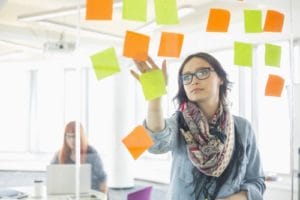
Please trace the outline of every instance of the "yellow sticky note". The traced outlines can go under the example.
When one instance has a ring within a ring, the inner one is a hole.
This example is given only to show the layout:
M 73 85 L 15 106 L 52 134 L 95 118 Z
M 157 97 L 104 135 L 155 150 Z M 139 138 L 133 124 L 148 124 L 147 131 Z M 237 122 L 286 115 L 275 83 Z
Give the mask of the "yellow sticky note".
M 258 33 L 262 32 L 262 12 L 259 10 L 244 10 L 244 18 L 245 32 L 248 33 Z
M 147 60 L 148 56 L 148 53 L 150 38 L 149 36 L 134 32 L 130 31 L 127 31 L 126 33 L 123 50 L 123 55 L 127 57 L 133 58 L 140 61 L 144 61 Z
M 178 33 L 162 32 L 160 42 L 159 50 L 158 52 L 158 56 L 173 57 L 179 57 L 181 52 L 184 36 L 183 34 Z
M 248 43 L 236 42 L 234 44 L 234 64 L 237 65 L 242 66 L 246 66 L 250 67 L 252 66 L 252 62 L 253 54 L 252 56 L 253 52 L 252 54 L 253 49 L 253 45 Z
M 112 20 L 113 0 L 87 0 L 86 7 L 86 19 L 89 20 Z
M 114 48 L 110 48 L 103 51 L 93 55 L 90 57 L 92 61 L 93 67 L 94 70 L 97 78 L 99 80 L 112 75 L 116 73 L 120 72 L 120 69 L 117 58 Z
M 268 10 L 267 12 L 263 30 L 267 32 L 281 32 L 283 27 L 284 19 L 284 14 L 277 11 L 272 10 Z
M 140 80 L 145 98 L 147 100 L 151 100 L 159 97 L 165 94 L 166 93 L 165 80 L 163 74 L 163 72 L 159 69 L 155 69 L 157 70 L 154 70 L 144 73 L 140 76 Z
M 137 126 L 132 132 L 125 137 L 122 141 L 129 151 L 132 156 L 135 160 L 145 151 L 153 145 L 154 143 L 152 139 L 147 132 L 147 130 L 142 126 Z
M 265 46 L 265 65 L 270 66 L 280 67 L 281 57 L 281 46 L 270 44 L 266 43 Z
M 141 21 L 146 21 L 147 17 L 147 0 L 123 0 L 123 19 Z
M 222 9 L 210 9 L 208 21 L 206 31 L 209 32 L 227 32 L 230 20 L 230 13 L 228 10 Z
M 277 75 L 274 75 L 270 74 L 268 78 L 265 90 L 265 96 L 270 96 L 279 97 L 281 96 L 284 84 L 284 79 L 281 77 Z
M 176 0 L 154 0 L 155 7 L 155 11 L 156 19 L 157 24 L 166 25 L 170 25 L 177 24 L 179 23 Z

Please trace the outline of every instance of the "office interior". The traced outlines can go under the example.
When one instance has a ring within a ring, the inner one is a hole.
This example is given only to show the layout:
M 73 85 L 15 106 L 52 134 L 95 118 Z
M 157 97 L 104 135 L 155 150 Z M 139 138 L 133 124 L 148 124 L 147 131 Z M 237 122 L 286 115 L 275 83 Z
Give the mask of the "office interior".
M 113 20 L 85 20 L 86 0 L 56 0 L 0 0 L 0 119 L 1 123 L 0 144 L 0 188 L 33 187 L 34 179 L 42 179 L 45 185 L 46 169 L 54 155 L 62 146 L 64 127 L 67 122 L 74 120 L 82 123 L 89 142 L 98 152 L 101 157 L 108 179 L 107 183 L 111 193 L 122 193 L 121 199 L 131 191 L 141 187 L 153 186 L 160 196 L 153 195 L 152 199 L 163 199 L 169 183 L 170 175 L 171 154 L 153 155 L 146 151 L 135 161 L 121 140 L 137 126 L 142 125 L 146 115 L 147 103 L 139 83 L 130 75 L 130 69 L 136 69 L 131 58 L 123 56 L 123 48 L 125 33 L 129 30 L 150 36 L 149 54 L 159 65 L 166 58 L 168 77 L 167 94 L 163 95 L 164 116 L 171 116 L 176 110 L 173 98 L 177 91 L 177 72 L 184 58 L 195 52 L 207 52 L 213 55 L 221 62 L 233 84 L 229 97 L 233 114 L 241 116 L 250 121 L 255 132 L 258 146 L 267 178 L 264 200 L 299 199 L 298 188 L 300 133 L 300 39 L 300 26 L 296 23 L 300 16 L 300 0 L 176 0 L 179 22 L 175 25 L 160 25 L 156 23 L 154 1 L 147 0 L 147 20 L 142 22 L 122 18 L 122 0 L 113 0 Z M 260 10 L 264 20 L 269 9 L 284 13 L 284 24 L 281 32 L 244 33 L 244 10 Z M 121 71 L 111 76 L 98 80 L 94 72 L 90 56 L 111 47 L 115 49 Z M 179 57 L 168 57 L 158 56 L 160 37 L 162 32 L 173 32 L 185 34 L 181 53 Z M 227 32 L 207 32 L 206 27 L 210 8 L 218 8 L 230 11 L 231 17 Z M 253 44 L 253 61 L 251 67 L 237 66 L 234 62 L 234 44 L 237 41 Z M 284 78 L 284 85 L 281 95 L 277 97 L 265 95 L 266 82 L 270 73 Z M 265 66 L 265 47 L 266 43 L 281 46 L 280 67 Z

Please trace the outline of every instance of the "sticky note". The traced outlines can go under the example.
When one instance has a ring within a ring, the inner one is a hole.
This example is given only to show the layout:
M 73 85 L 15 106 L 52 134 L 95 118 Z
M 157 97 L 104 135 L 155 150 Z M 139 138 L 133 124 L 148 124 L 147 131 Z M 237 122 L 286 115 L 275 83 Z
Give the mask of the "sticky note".
M 268 10 L 267 12 L 265 21 L 263 30 L 266 32 L 281 32 L 282 30 L 283 25 L 284 21 L 284 14 L 281 13 L 273 10 Z
M 146 21 L 147 17 L 147 0 L 123 0 L 123 10 L 122 15 L 123 19 L 139 21 Z
M 136 160 L 140 155 L 154 144 L 152 139 L 147 132 L 147 130 L 142 126 L 137 126 L 132 132 L 125 137 L 122 141 L 127 148 L 134 159 Z
M 252 65 L 252 60 L 253 54 L 252 56 L 253 45 L 248 43 L 236 42 L 234 44 L 234 64 L 236 65 L 243 66 L 247 66 L 251 67 Z
M 270 74 L 268 78 L 265 90 L 265 96 L 270 96 L 279 97 L 281 96 L 284 84 L 284 79 L 281 77 L 277 75 L 274 75 Z
M 266 43 L 265 46 L 265 65 L 270 66 L 280 67 L 281 57 L 281 46 L 270 44 Z
M 148 56 L 148 51 L 149 47 L 150 37 L 146 35 L 130 31 L 127 31 L 126 33 L 123 50 L 123 55 L 127 57 L 133 58 L 140 61 L 144 61 L 147 60 Z
M 184 35 L 179 33 L 163 32 L 162 32 L 161 36 L 159 49 L 158 54 L 158 56 L 173 57 L 179 57 L 181 52 L 183 42 L 184 38 Z
M 148 187 L 144 188 L 134 192 L 128 194 L 127 199 L 128 200 L 151 200 L 152 185 Z
M 179 23 L 176 0 L 154 0 L 155 11 L 156 19 L 157 24 L 164 25 L 170 25 L 177 24 Z
M 93 67 L 94 70 L 97 78 L 99 80 L 112 75 L 116 73 L 120 72 L 120 69 L 117 58 L 114 48 L 110 48 L 103 51 L 93 55 L 90 57 L 92 61 Z
M 112 19 L 113 1 L 114 0 L 87 0 L 86 5 L 86 19 L 89 20 L 110 20 Z
M 244 18 L 245 32 L 248 33 L 258 33 L 262 32 L 262 12 L 259 10 L 244 10 Z
M 206 30 L 208 32 L 227 32 L 230 20 L 230 13 L 228 10 L 222 9 L 210 9 L 207 25 Z
M 152 100 L 161 96 L 165 94 L 166 93 L 165 82 L 164 75 L 163 77 L 163 72 L 159 69 L 155 70 L 152 70 L 148 72 L 144 73 L 140 76 L 140 82 L 142 86 L 143 92 L 146 100 Z

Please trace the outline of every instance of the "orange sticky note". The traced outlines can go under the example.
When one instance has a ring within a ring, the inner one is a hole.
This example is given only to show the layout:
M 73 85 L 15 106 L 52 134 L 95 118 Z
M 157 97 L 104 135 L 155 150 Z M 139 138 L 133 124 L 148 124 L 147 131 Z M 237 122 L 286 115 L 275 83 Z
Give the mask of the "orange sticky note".
M 227 32 L 229 24 L 230 18 L 230 13 L 228 10 L 222 9 L 210 9 L 208 21 L 206 31 L 209 32 Z
M 282 30 L 283 25 L 284 21 L 284 14 L 281 13 L 273 10 L 268 10 L 266 16 L 264 27 L 264 29 L 263 30 L 267 32 L 281 32 Z
M 87 0 L 86 5 L 86 19 L 89 20 L 110 20 L 112 19 L 113 1 L 114 0 Z
M 140 155 L 154 144 L 153 140 L 152 139 L 147 132 L 147 130 L 142 126 L 137 126 L 132 132 L 125 137 L 122 141 L 129 151 L 134 159 L 136 160 Z
M 133 58 L 140 61 L 144 61 L 147 60 L 148 56 L 148 53 L 150 38 L 149 36 L 145 35 L 130 31 L 127 31 L 126 33 L 123 50 L 123 55 L 127 57 Z
M 158 52 L 158 56 L 175 57 L 179 57 L 181 52 L 184 36 L 183 34 L 178 33 L 162 32 L 160 42 L 159 50 Z
M 270 74 L 268 78 L 268 79 L 265 90 L 265 96 L 272 96 L 279 97 L 281 96 L 284 84 L 284 79 L 281 77 L 277 75 L 274 75 Z

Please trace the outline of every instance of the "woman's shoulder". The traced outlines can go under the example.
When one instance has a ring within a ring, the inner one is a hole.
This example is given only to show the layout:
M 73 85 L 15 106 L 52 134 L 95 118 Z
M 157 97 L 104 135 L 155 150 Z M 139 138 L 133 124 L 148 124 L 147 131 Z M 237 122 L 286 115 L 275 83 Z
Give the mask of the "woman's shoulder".
M 236 128 L 250 128 L 251 126 L 250 122 L 246 119 L 242 117 L 234 115 L 233 118 L 234 116 L 234 123 Z
M 250 122 L 246 119 L 242 117 L 238 116 L 234 116 L 234 123 L 235 129 L 241 137 L 245 142 L 253 139 L 251 138 L 255 136 L 254 135 L 252 127 Z
M 88 144 L 87 152 L 88 154 L 92 154 L 99 153 L 97 151 L 93 146 L 89 145 Z
M 51 164 L 58 164 L 59 162 L 59 158 L 60 150 L 56 151 L 58 152 L 55 152 L 53 157 L 51 161 Z

